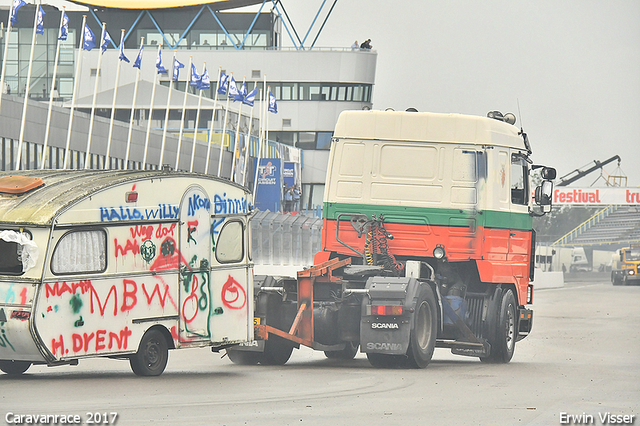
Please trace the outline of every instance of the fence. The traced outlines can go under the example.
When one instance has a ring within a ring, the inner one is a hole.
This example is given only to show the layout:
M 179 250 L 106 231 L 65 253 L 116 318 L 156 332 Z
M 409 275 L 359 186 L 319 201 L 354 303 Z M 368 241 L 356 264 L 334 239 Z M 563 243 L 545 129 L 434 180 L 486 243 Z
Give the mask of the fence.
M 260 211 L 251 218 L 250 224 L 252 233 L 252 249 L 253 261 L 257 265 L 312 266 L 315 253 L 321 250 L 321 241 L 322 219 L 299 214 L 295 215 L 266 211 Z

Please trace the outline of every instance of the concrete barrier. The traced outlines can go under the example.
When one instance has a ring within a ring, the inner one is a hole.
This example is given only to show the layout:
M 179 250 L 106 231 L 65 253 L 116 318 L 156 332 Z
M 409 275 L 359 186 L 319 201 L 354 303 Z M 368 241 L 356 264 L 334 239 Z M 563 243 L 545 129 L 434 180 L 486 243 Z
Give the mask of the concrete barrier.
M 536 267 L 533 284 L 535 289 L 560 288 L 564 287 L 564 281 L 563 272 L 560 271 L 556 272 L 544 272 L 537 268 Z

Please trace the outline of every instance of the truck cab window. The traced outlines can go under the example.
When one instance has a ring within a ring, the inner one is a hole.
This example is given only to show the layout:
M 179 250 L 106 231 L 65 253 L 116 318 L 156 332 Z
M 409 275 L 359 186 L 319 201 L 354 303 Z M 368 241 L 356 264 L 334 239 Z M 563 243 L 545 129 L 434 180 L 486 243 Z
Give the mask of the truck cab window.
M 56 246 L 51 261 L 51 270 L 54 274 L 79 273 L 93 273 L 104 272 L 106 269 L 106 233 L 102 230 L 85 230 L 81 231 L 74 231 L 66 233 L 59 241 Z
M 511 186 L 511 200 L 513 204 L 526 205 L 528 204 L 528 182 L 527 163 L 520 155 L 512 155 L 511 164 L 511 174 L 510 178 Z

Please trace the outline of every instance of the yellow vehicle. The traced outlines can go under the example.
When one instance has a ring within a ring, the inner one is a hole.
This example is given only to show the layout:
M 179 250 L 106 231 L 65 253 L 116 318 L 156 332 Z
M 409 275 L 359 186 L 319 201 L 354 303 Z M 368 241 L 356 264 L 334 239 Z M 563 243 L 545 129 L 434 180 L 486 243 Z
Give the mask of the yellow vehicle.
M 640 284 L 640 244 L 632 246 L 618 250 L 613 260 L 611 277 L 613 285 L 636 285 Z

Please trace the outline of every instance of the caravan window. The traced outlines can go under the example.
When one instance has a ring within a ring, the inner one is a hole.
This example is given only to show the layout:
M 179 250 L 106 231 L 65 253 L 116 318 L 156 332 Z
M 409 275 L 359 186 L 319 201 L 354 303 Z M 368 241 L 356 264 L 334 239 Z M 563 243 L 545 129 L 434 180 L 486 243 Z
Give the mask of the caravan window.
M 68 232 L 60 239 L 54 251 L 51 263 L 51 271 L 55 274 L 62 274 L 97 273 L 106 271 L 106 232 L 103 230 L 82 230 Z
M 244 227 L 241 221 L 233 220 L 235 221 L 230 221 L 225 224 L 219 234 L 215 250 L 216 260 L 221 263 L 229 263 L 238 262 L 243 259 L 244 251 Z
M 0 230 L 0 274 L 15 275 L 22 275 L 25 270 L 23 264 L 25 252 L 23 244 L 26 244 L 26 241 L 20 241 L 23 239 L 31 240 L 31 234 L 27 232 L 19 232 L 8 230 Z

